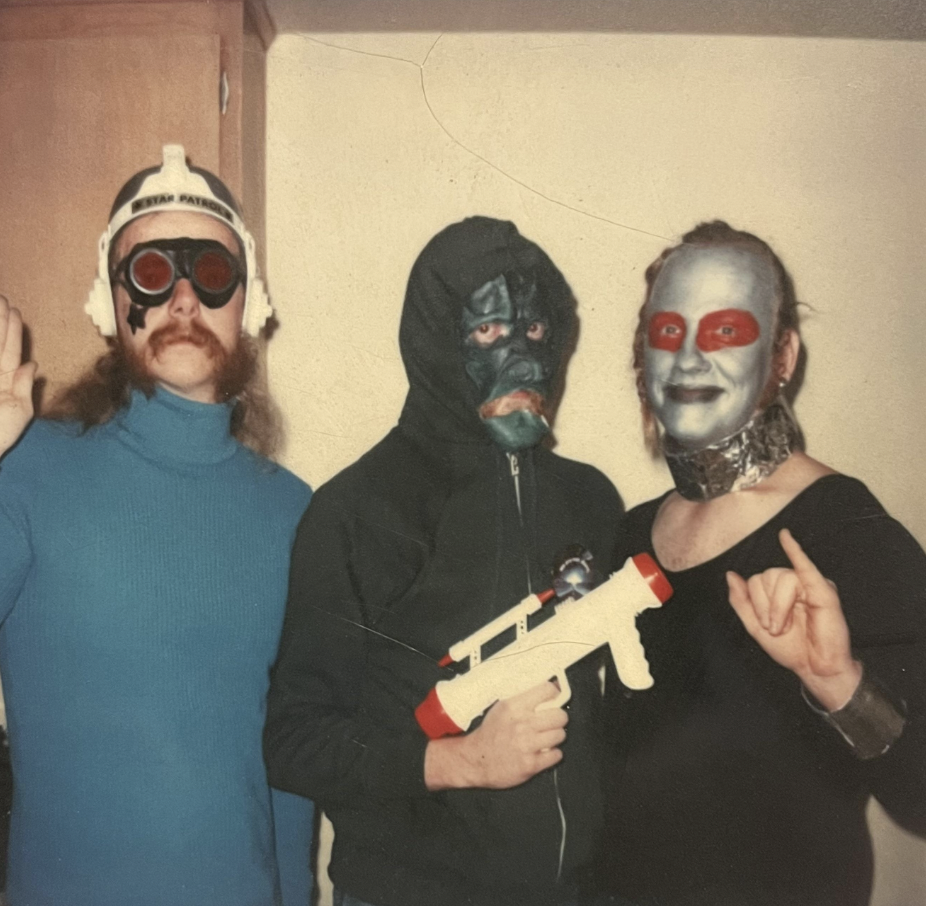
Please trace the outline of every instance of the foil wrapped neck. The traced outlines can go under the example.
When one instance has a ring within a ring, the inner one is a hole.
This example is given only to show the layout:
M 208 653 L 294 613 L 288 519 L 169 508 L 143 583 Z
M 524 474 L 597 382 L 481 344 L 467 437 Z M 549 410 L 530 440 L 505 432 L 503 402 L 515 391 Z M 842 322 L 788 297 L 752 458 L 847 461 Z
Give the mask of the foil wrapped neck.
M 801 444 L 800 431 L 787 403 L 780 396 L 763 411 L 757 414 L 738 432 L 710 446 L 695 451 L 684 448 L 667 435 L 663 441 L 663 451 L 678 492 L 685 498 L 691 500 L 709 500 L 732 491 L 743 490 L 753 487 L 773 473 Z

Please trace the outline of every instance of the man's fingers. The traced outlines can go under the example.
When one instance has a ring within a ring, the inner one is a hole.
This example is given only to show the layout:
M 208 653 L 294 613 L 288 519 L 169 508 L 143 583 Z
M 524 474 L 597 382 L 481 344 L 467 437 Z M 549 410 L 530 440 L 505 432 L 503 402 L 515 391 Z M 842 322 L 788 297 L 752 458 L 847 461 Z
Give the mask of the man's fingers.
M 22 353 L 22 322 L 20 312 L 16 309 L 4 305 L 0 310 L 0 375 L 10 374 L 21 365 Z
M 820 572 L 788 530 L 783 528 L 779 533 L 779 540 L 795 571 L 802 584 L 809 590 L 832 591 L 832 586 Z
M 727 572 L 726 576 L 729 592 L 729 600 L 731 605 L 746 629 L 754 637 L 762 628 L 754 609 L 745 580 L 735 572 Z
M 513 696 L 509 699 L 510 703 L 514 706 L 522 706 L 531 710 L 536 710 L 537 706 L 547 701 L 555 699 L 559 694 L 559 689 L 553 682 L 543 682 L 517 695 Z M 559 709 L 551 709 L 549 711 L 554 712 Z
M 31 410 L 32 402 L 32 392 L 37 366 L 35 362 L 29 362 L 20 366 L 14 373 L 11 391 L 13 396 L 21 402 L 26 408 Z
M 9 315 L 10 306 L 5 296 L 0 295 L 0 358 L 2 358 L 2 352 L 5 348 L 7 331 L 8 331 Z
M 542 731 L 565 727 L 569 720 L 568 715 L 564 708 L 548 708 L 535 708 L 531 721 L 531 725 L 535 730 Z
M 757 619 L 763 629 L 768 630 L 770 626 L 770 617 L 771 607 L 769 590 L 766 586 L 766 578 L 764 574 L 755 574 L 748 579 L 746 583 L 749 597 Z
M 545 731 L 537 734 L 536 739 L 537 751 L 545 751 L 559 746 L 566 740 L 566 733 L 564 729 L 559 728 L 557 729 Z
M 769 597 L 768 624 L 767 629 L 774 635 L 781 634 L 791 623 L 791 617 L 796 603 L 804 598 L 804 592 L 801 582 L 796 573 L 790 570 L 778 570 L 775 575 L 773 588 Z
M 535 774 L 554 766 L 562 760 L 563 756 L 562 752 L 559 748 L 554 747 L 536 753 L 533 773 Z

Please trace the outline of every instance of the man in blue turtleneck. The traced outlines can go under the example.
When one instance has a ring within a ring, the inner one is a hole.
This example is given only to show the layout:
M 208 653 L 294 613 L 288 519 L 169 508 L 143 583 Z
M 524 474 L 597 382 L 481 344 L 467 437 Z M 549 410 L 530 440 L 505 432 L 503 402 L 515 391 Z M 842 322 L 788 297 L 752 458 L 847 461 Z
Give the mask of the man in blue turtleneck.
M 136 174 L 118 195 L 100 245 L 99 274 L 86 308 L 110 346 L 89 375 L 57 399 L 50 419 L 31 423 L 34 364 L 21 364 L 21 318 L 0 298 L 0 665 L 6 698 L 15 786 L 7 892 L 11 906 L 267 906 L 310 902 L 311 802 L 269 789 L 260 750 L 268 677 L 281 630 L 291 543 L 311 489 L 267 458 L 275 439 L 273 411 L 256 383 L 256 336 L 271 311 L 255 266 L 254 243 L 227 188 L 209 172 L 187 166 L 182 147 L 165 146 L 163 165 Z

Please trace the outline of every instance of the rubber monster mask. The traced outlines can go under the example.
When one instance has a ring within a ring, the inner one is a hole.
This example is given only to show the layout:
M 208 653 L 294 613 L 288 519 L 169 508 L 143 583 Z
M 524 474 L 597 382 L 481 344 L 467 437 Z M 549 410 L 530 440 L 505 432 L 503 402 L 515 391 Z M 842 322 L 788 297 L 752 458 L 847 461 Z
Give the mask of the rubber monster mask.
M 490 445 L 508 454 L 529 449 L 550 431 L 545 419 L 552 415 L 554 395 L 575 325 L 575 301 L 563 275 L 542 248 L 520 234 L 514 223 L 476 215 L 446 227 L 433 237 L 419 255 L 410 273 L 399 333 L 400 347 L 410 387 L 399 424 L 417 435 L 456 445 L 459 456 L 469 445 Z
M 536 445 L 550 430 L 545 414 L 545 406 L 550 394 L 558 357 L 552 342 L 553 318 L 533 279 L 518 272 L 508 272 L 495 277 L 474 291 L 465 302 L 462 315 L 462 348 L 466 373 L 476 388 L 479 401 L 479 415 L 493 440 L 504 450 L 513 453 Z

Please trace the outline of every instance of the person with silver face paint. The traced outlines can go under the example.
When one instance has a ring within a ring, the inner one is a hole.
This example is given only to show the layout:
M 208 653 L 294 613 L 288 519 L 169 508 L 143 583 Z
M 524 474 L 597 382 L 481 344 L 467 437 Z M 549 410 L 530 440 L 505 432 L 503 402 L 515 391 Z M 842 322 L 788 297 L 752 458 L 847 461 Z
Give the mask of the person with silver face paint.
M 655 682 L 648 692 L 616 694 L 612 702 L 614 769 L 601 877 L 606 890 L 635 903 L 668 906 L 863 906 L 870 898 L 873 856 L 864 811 L 873 795 L 904 828 L 926 835 L 926 556 L 909 534 L 883 510 L 864 485 L 808 457 L 784 394 L 798 362 L 800 343 L 794 286 L 779 259 L 763 240 L 718 221 L 700 225 L 648 267 L 646 295 L 634 343 L 634 362 L 648 443 L 665 456 L 676 488 L 628 513 L 614 559 L 645 549 L 661 564 L 676 593 L 660 610 L 642 614 L 637 621 Z

